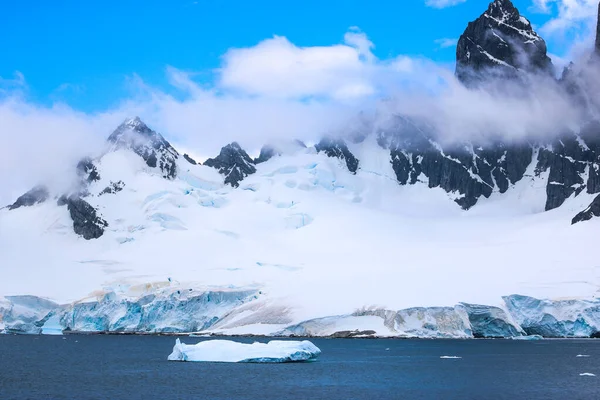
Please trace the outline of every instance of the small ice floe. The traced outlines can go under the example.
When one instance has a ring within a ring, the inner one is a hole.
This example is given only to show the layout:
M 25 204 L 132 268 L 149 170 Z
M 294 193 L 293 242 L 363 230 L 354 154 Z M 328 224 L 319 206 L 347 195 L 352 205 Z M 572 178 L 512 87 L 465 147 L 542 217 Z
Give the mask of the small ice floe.
M 462 359 L 462 357 L 458 356 L 440 356 L 440 359 Z
M 596 375 L 592 373 L 586 373 L 588 372 L 579 374 L 579 376 L 588 376 L 595 377 Z
M 589 355 L 579 354 L 575 356 L 578 358 L 586 358 L 591 356 Z
M 265 343 L 256 342 L 251 344 L 242 343 L 226 340 L 209 340 L 200 342 L 194 345 L 185 345 L 178 338 L 172 352 L 167 359 L 171 361 L 221 362 L 278 363 L 312 361 L 317 359 L 321 352 L 319 348 L 309 341 L 286 341 L 276 340 Z
M 543 340 L 544 338 L 540 335 L 528 335 L 526 336 L 515 336 L 510 338 L 513 340 L 531 341 L 538 340 Z
M 389 348 L 385 348 L 385 351 L 389 351 L 391 349 Z

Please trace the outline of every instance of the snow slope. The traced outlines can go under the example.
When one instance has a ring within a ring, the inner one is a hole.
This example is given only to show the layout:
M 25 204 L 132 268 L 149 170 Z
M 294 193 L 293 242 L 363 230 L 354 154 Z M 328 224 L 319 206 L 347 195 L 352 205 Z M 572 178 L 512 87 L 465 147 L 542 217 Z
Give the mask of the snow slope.
M 590 203 L 593 196 L 582 193 L 555 210 L 544 212 L 546 176 L 534 176 L 535 158 L 524 178 L 503 194 L 495 193 L 468 211 L 462 211 L 445 191 L 422 184 L 399 186 L 392 169 L 389 154 L 371 138 L 350 147 L 361 163 L 356 175 L 349 172 L 343 161 L 316 153 L 314 147 L 293 150 L 257 165 L 257 172 L 243 180 L 237 189 L 225 185 L 217 170 L 178 159 L 176 179 L 164 179 L 160 172 L 147 166 L 139 156 L 125 148 L 107 153 L 96 161 L 101 179 L 90 184 L 88 200 L 109 224 L 101 238 L 87 241 L 74 234 L 67 210 L 52 201 L 0 213 L 0 296 L 35 295 L 63 305 L 63 327 L 75 330 L 168 330 L 271 334 L 312 319 L 339 315 L 344 329 L 327 328 L 327 332 L 372 329 L 386 336 L 407 331 L 384 328 L 382 322 L 347 324 L 349 316 L 359 310 L 399 310 L 415 307 L 453 307 L 460 302 L 505 307 L 503 296 L 515 294 L 543 299 L 593 299 L 599 294 L 600 268 L 594 250 L 599 219 L 571 226 L 571 217 Z M 121 324 L 112 314 L 123 307 L 121 313 L 132 313 L 131 305 L 162 310 L 171 298 L 189 305 L 193 295 L 221 291 L 244 293 L 234 300 L 224 300 L 225 307 L 208 323 L 172 324 L 185 313 L 171 314 L 167 322 Z M 81 304 L 112 301 L 102 323 L 67 324 L 65 314 L 75 322 Z M 98 195 L 106 187 L 120 180 L 126 184 L 121 192 Z M 461 337 L 470 335 L 471 327 L 457 327 Z

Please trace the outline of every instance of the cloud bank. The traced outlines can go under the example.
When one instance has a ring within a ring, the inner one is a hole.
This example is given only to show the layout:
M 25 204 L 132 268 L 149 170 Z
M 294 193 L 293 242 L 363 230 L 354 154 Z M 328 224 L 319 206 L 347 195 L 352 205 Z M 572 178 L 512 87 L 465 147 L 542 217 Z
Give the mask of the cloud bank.
M 252 47 L 231 49 L 223 55 L 214 83 L 208 87 L 193 81 L 196 72 L 167 67 L 165 72 L 173 90 L 166 91 L 150 85 L 140 76 L 130 76 L 131 96 L 121 101 L 116 108 L 93 114 L 82 113 L 64 104 L 43 107 L 28 100 L 26 77 L 17 72 L 13 78 L 0 79 L 0 116 L 3 144 L 0 154 L 0 204 L 7 204 L 35 184 L 48 181 L 72 167 L 82 155 L 93 154 L 117 125 L 127 116 L 138 115 L 154 129 L 162 133 L 176 146 L 201 159 L 214 156 L 223 145 L 235 140 L 254 153 L 264 144 L 281 138 L 298 139 L 310 142 L 328 134 L 341 134 L 354 130 L 358 113 L 382 121 L 383 126 L 399 114 L 425 120 L 447 141 L 478 139 L 490 133 L 511 140 L 538 135 L 551 135 L 574 126 L 581 120 L 581 111 L 569 101 L 555 81 L 546 77 L 531 77 L 535 82 L 531 91 L 524 92 L 520 85 L 467 91 L 455 78 L 452 66 L 437 64 L 425 58 L 402 56 L 379 60 L 372 52 L 374 45 L 364 32 L 352 27 L 340 43 L 328 46 L 301 47 L 280 36 L 264 40 Z

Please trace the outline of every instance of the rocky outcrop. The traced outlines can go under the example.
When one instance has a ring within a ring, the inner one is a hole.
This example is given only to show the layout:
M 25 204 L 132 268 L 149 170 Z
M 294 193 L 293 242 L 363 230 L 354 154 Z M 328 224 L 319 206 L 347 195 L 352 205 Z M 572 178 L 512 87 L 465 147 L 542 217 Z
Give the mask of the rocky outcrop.
M 79 161 L 76 167 L 77 174 L 81 180 L 83 184 L 89 183 L 100 180 L 100 176 L 98 171 L 91 158 L 86 157 Z
M 412 184 L 419 182 L 426 183 L 430 188 L 439 187 L 451 194 L 457 204 L 466 210 L 475 205 L 481 196 L 488 197 L 495 191 L 505 193 L 509 187 L 522 179 L 533 158 L 533 147 L 527 143 L 506 143 L 499 141 L 479 146 L 469 143 L 442 146 L 434 140 L 434 133 L 429 131 L 416 122 L 399 116 L 395 130 L 387 130 L 378 133 L 377 140 L 380 146 L 390 150 L 390 160 L 397 179 L 401 185 Z
M 546 42 L 534 31 L 529 21 L 519 13 L 510 0 L 495 0 L 490 3 L 488 8 L 479 18 L 469 23 L 466 29 L 459 39 L 456 52 L 456 75 L 459 80 L 468 85 L 474 84 L 493 75 L 504 78 L 518 76 L 520 71 L 551 74 L 553 69 L 551 61 L 547 54 Z
M 246 152 L 240 146 L 237 142 L 234 142 L 221 149 L 220 154 L 216 157 L 205 161 L 204 165 L 217 169 L 225 178 L 224 182 L 234 187 L 238 187 L 240 182 L 247 176 L 256 172 L 256 168 L 254 162 Z
M 540 149 L 539 155 L 535 172 L 538 176 L 544 172 L 548 172 L 546 211 L 560 207 L 567 198 L 580 193 L 584 190 L 591 194 L 600 193 L 600 139 L 597 135 L 600 131 L 600 125 L 593 123 L 584 127 L 578 136 L 572 133 L 561 136 L 551 144 Z
M 8 206 L 8 210 L 13 210 L 22 207 L 27 207 L 32 206 L 36 204 L 41 203 L 47 200 L 49 196 L 49 192 L 47 188 L 43 185 L 39 185 L 30 190 L 21 196 L 12 204 Z
M 197 165 L 197 162 L 191 157 L 187 154 L 184 154 L 183 156 L 185 160 L 189 162 L 189 163 L 193 165 Z
M 349 171 L 355 174 L 357 172 L 359 165 L 359 160 L 351 153 L 346 144 L 343 140 L 337 139 L 323 138 L 315 147 L 318 152 L 323 152 L 329 157 L 333 157 L 338 158 L 343 161 L 345 161 L 347 167 Z
M 97 210 L 86 201 L 79 197 L 75 196 L 61 196 L 57 203 L 59 206 L 63 205 L 67 205 L 68 210 L 73 223 L 74 232 L 87 240 L 96 239 L 102 236 L 106 227 L 108 227 L 108 223 L 97 214 Z
M 261 148 L 260 152 L 259 157 L 255 158 L 254 161 L 255 164 L 259 164 L 265 162 L 269 160 L 273 157 L 280 154 L 275 150 L 273 146 L 266 145 Z
M 107 139 L 112 145 L 113 150 L 124 148 L 131 150 L 140 156 L 150 168 L 158 168 L 161 172 L 162 176 L 167 179 L 174 179 L 177 174 L 177 161 L 179 154 L 164 137 L 152 130 L 137 117 L 126 120 Z
M 600 217 L 600 195 L 598 195 L 587 208 L 576 215 L 572 220 L 572 224 L 575 224 L 581 222 L 590 220 L 595 217 Z
M 597 21 L 598 21 L 596 29 L 595 48 L 595 54 L 598 56 L 600 56 L 600 4 L 599 2 L 598 11 L 598 17 Z
M 105 194 L 114 194 L 121 191 L 125 187 L 125 183 L 124 182 L 120 180 L 121 181 L 113 182 L 111 181 L 110 185 L 103 189 L 97 196 L 101 196 Z

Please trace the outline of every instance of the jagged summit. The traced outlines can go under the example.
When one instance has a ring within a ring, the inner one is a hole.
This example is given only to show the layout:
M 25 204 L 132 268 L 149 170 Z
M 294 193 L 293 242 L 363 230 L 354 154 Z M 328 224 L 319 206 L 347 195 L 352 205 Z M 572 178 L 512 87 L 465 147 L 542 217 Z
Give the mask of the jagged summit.
M 115 150 L 124 148 L 132 150 L 141 157 L 142 157 L 148 166 L 154 168 L 158 167 L 161 171 L 164 178 L 170 179 L 174 179 L 177 173 L 177 161 L 179 154 L 167 140 L 163 136 L 149 128 L 139 117 L 127 118 L 106 140 L 112 145 L 111 150 Z
M 533 29 L 529 21 L 522 16 L 510 0 L 495 0 L 489 4 L 488 9 L 478 18 L 474 21 L 470 22 L 458 41 L 456 56 L 456 74 L 459 80 L 468 85 L 474 84 L 491 74 L 505 78 L 519 76 L 519 71 L 532 72 L 552 73 L 553 69 L 552 63 L 547 54 L 546 43 Z
M 214 158 L 205 161 L 204 165 L 217 169 L 225 178 L 224 182 L 234 187 L 238 187 L 240 181 L 244 179 L 247 176 L 256 172 L 256 168 L 253 161 L 247 153 L 237 142 L 232 142 L 222 148 L 218 156 Z

